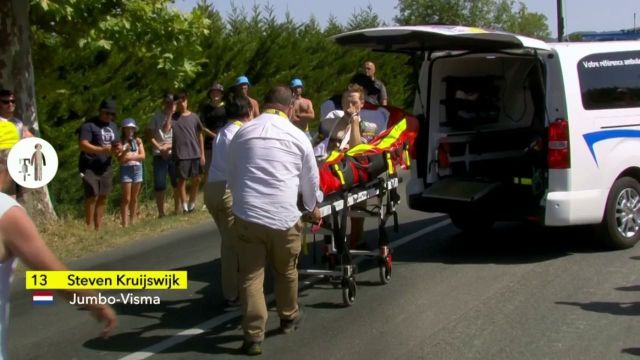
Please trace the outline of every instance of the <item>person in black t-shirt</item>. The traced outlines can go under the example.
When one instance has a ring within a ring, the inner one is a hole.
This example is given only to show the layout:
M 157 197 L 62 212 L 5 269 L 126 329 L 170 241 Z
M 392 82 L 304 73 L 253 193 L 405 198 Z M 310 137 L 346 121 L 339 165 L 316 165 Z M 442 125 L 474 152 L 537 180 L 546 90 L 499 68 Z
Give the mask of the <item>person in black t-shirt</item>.
M 200 118 L 203 123 L 205 157 L 204 174 L 204 183 L 207 183 L 207 174 L 211 163 L 212 155 L 212 146 L 215 137 L 220 129 L 226 125 L 227 121 L 227 116 L 223 100 L 224 88 L 220 83 L 216 82 L 210 87 L 208 94 L 209 101 L 203 106 L 200 112 Z
M 363 73 L 371 79 L 372 83 L 369 88 L 366 88 L 368 95 L 367 101 L 375 105 L 388 106 L 388 97 L 386 88 L 383 82 L 375 77 L 376 69 L 375 64 L 371 61 L 365 61 L 363 64 Z
M 105 100 L 100 104 L 98 116 L 89 119 L 79 128 L 79 144 L 81 151 L 79 159 L 79 166 L 80 174 L 83 180 L 85 197 L 85 220 L 88 227 L 94 227 L 98 231 L 101 225 L 106 203 L 106 199 L 112 189 L 112 172 L 111 157 L 119 152 L 119 134 L 118 127 L 114 124 L 116 109 L 116 104 L 114 100 Z

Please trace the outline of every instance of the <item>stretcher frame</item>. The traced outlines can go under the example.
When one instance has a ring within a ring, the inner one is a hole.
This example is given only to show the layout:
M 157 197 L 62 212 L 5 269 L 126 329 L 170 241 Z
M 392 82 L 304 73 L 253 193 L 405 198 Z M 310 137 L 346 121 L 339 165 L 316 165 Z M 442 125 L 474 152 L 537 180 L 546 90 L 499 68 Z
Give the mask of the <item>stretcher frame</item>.
M 344 191 L 337 198 L 335 194 L 318 206 L 324 223 L 321 231 L 324 242 L 322 259 L 326 269 L 299 269 L 299 274 L 304 275 L 325 277 L 336 288 L 341 288 L 343 301 L 346 306 L 350 306 L 355 302 L 357 287 L 355 276 L 357 272 L 356 265 L 353 260 L 353 256 L 377 257 L 381 284 L 386 284 L 391 280 L 392 258 L 386 226 L 387 220 L 392 216 L 394 222 L 393 231 L 398 232 L 398 222 L 397 207 L 400 201 L 400 197 L 397 190 L 402 180 L 395 171 L 393 175 L 386 174 L 367 184 Z M 374 251 L 350 249 L 346 234 L 349 217 L 375 217 L 378 221 L 378 249 Z M 354 205 L 365 203 L 365 209 L 355 211 L 351 209 Z M 367 205 L 367 200 L 377 198 L 376 204 Z M 316 258 L 314 246 L 314 264 Z

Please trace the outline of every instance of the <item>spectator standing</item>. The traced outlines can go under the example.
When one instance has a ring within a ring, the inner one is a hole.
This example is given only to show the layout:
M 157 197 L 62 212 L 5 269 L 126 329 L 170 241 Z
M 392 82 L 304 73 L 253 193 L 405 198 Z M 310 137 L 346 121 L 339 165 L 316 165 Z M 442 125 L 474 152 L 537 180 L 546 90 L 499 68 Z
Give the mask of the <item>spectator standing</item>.
M 276 302 L 282 332 L 289 333 L 295 329 L 301 316 L 298 301 L 298 272 L 296 267 L 301 245 L 301 214 L 297 206 L 298 192 L 302 193 L 304 207 L 312 213 L 315 221 L 320 221 L 320 213 L 316 205 L 323 199 L 319 189 L 319 175 L 311 144 L 302 131 L 290 123 L 292 93 L 287 87 L 278 86 L 269 90 L 265 98 L 265 112 L 242 127 L 236 134 L 230 144 L 227 165 L 227 179 L 233 198 L 234 230 L 237 235 L 236 248 L 239 255 L 240 287 L 240 296 L 243 319 L 242 324 L 245 337 L 242 349 L 246 354 L 257 355 L 262 352 L 261 344 L 264 339 L 267 316 L 267 310 L 263 290 L 266 261 L 270 262 L 274 270 Z
M 201 176 L 205 163 L 203 131 L 203 127 L 199 117 L 188 109 L 188 98 L 186 92 L 181 92 L 174 97 L 176 104 L 176 112 L 173 116 L 173 126 L 172 151 L 173 157 L 176 162 L 177 184 L 177 189 L 179 197 L 179 205 L 183 212 L 194 212 L 196 204 L 195 204 Z M 191 178 L 191 185 L 188 198 L 187 199 L 186 182 Z
M 33 136 L 27 127 L 25 127 L 23 122 L 14 115 L 16 107 L 16 98 L 14 93 L 10 90 L 4 89 L 0 89 L 0 118 L 10 121 L 17 127 L 21 139 Z
M 145 153 L 144 146 L 141 139 L 136 136 L 137 126 L 134 119 L 128 118 L 123 121 L 122 127 L 122 134 L 120 144 L 121 151 L 118 157 L 120 164 L 120 180 L 122 188 L 121 209 L 121 223 L 123 227 L 127 227 L 129 223 L 133 224 L 137 220 L 139 209 L 138 197 L 141 187 L 143 179 L 143 162 L 145 158 Z
M 205 204 L 216 224 L 221 237 L 221 247 L 220 251 L 221 265 L 221 278 L 222 292 L 227 306 L 235 306 L 239 305 L 238 260 L 238 255 L 235 249 L 236 236 L 232 229 L 234 218 L 232 210 L 233 199 L 227 183 L 226 171 L 227 165 L 227 156 L 229 144 L 237 131 L 246 123 L 251 120 L 251 105 L 248 98 L 244 95 L 236 96 L 231 94 L 225 102 L 226 112 L 229 116 L 229 122 L 218 132 L 213 145 L 213 160 L 208 170 L 209 174 L 204 193 Z
M 152 145 L 154 186 L 155 196 L 158 212 L 160 218 L 165 216 L 164 204 L 167 185 L 167 175 L 174 189 L 174 209 L 177 214 L 182 210 L 179 205 L 179 197 L 176 190 L 176 177 L 175 162 L 172 157 L 172 139 L 173 135 L 172 124 L 172 117 L 176 110 L 176 106 L 173 94 L 165 94 L 162 101 L 162 110 L 158 110 L 152 117 L 147 130 L 147 137 Z
M 250 97 L 249 92 L 249 88 L 251 85 L 247 76 L 242 75 L 235 79 L 234 85 L 241 93 L 248 97 L 251 103 L 252 109 L 252 119 L 260 115 L 260 108 L 258 102 L 254 99 Z
M 99 115 L 85 121 L 79 130 L 79 146 L 81 151 L 79 159 L 79 171 L 84 183 L 85 205 L 85 222 L 88 227 L 94 227 L 97 231 L 101 226 L 106 204 L 106 199 L 112 189 L 112 181 L 113 175 L 111 162 L 113 154 L 117 154 L 119 139 L 118 129 L 114 122 L 116 114 L 116 104 L 114 100 L 108 99 L 102 101 L 99 107 Z
M 312 139 L 309 130 L 309 124 L 315 118 L 315 114 L 312 102 L 308 99 L 302 96 L 304 88 L 301 79 L 296 78 L 291 81 L 290 86 L 293 96 L 293 112 L 291 120 L 297 127 L 304 131 L 307 136 L 310 140 Z
M 372 88 L 366 88 L 367 92 L 367 97 L 366 101 L 376 105 L 386 106 L 388 103 L 388 98 L 386 88 L 383 82 L 376 78 L 375 79 L 376 68 L 375 64 L 371 61 L 365 61 L 363 64 L 363 73 L 373 81 Z
M 216 81 L 210 88 L 208 92 L 208 101 L 202 108 L 200 112 L 200 118 L 203 122 L 205 158 L 205 162 L 204 183 L 207 183 L 208 172 L 207 171 L 210 167 L 212 156 L 212 144 L 220 129 L 226 125 L 227 121 L 227 116 L 225 108 L 225 102 L 223 101 L 224 87 Z

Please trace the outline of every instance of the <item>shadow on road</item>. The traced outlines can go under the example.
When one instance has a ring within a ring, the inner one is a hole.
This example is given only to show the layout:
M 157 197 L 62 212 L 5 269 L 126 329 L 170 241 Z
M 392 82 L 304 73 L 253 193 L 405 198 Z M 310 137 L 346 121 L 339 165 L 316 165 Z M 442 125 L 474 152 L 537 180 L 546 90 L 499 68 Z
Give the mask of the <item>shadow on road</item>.
M 640 285 L 634 285 L 632 286 L 620 287 L 616 288 L 616 290 L 621 291 L 640 291 Z
M 640 356 L 640 348 L 626 348 L 621 351 L 621 353 L 638 356 Z
M 185 298 L 163 299 L 159 305 L 118 306 L 116 310 L 120 316 L 130 316 L 148 319 L 141 326 L 124 330 L 107 340 L 95 338 L 84 343 L 87 348 L 110 352 L 129 353 L 136 352 L 171 338 L 176 339 L 176 344 L 165 349 L 160 353 L 174 353 L 235 354 L 242 338 L 241 331 L 237 331 L 240 325 L 240 318 L 237 313 L 228 315 L 227 320 L 198 334 L 174 335 L 186 329 L 191 329 L 207 320 L 226 314 L 219 285 L 220 271 L 220 261 L 216 260 L 173 270 L 187 270 L 191 281 L 202 282 L 207 285 Z M 435 262 L 449 264 L 512 264 L 541 262 L 569 255 L 573 253 L 599 251 L 592 241 L 589 230 L 572 229 L 571 235 L 564 229 L 549 230 L 527 225 L 501 224 L 494 230 L 487 233 L 471 235 L 462 234 L 451 226 L 446 226 L 415 239 L 394 250 L 394 262 Z M 447 218 L 443 216 L 425 219 L 402 224 L 398 234 L 393 233 L 389 224 L 389 234 L 392 240 L 408 236 Z M 636 304 L 626 305 L 565 303 L 624 314 L 640 314 L 640 307 Z M 342 302 L 313 304 L 309 307 L 332 310 L 343 309 Z M 303 268 L 320 267 L 321 263 L 308 256 L 300 260 Z M 377 268 L 376 258 L 358 264 L 359 272 Z M 377 230 L 372 230 L 364 233 L 371 247 L 377 247 Z M 272 283 L 268 274 L 265 293 L 271 293 Z M 322 245 L 321 240 L 314 245 L 318 251 Z M 301 289 L 301 297 L 306 296 L 305 290 L 309 285 Z M 266 336 L 275 336 L 277 331 L 269 331 Z M 313 255 L 313 244 L 309 244 L 309 253 Z M 187 337 L 183 342 L 179 341 L 181 336 Z M 228 335 L 235 330 L 238 335 Z
M 640 316 L 640 302 L 583 302 L 585 303 L 577 302 L 569 302 L 559 301 L 555 304 L 574 306 L 586 311 L 619 316 Z M 626 354 L 640 356 L 640 348 L 626 348 L 621 350 L 621 353 Z M 636 285 L 634 286 L 619 287 L 615 290 L 624 291 L 640 291 L 640 285 Z
M 581 308 L 582 310 L 600 313 L 624 316 L 636 316 L 640 315 L 640 302 L 587 302 L 583 303 L 577 302 L 556 302 L 556 304 L 575 306 Z
M 187 298 L 170 300 L 163 298 L 159 305 L 115 306 L 119 317 L 132 316 L 158 320 L 154 323 L 117 334 L 108 339 L 95 338 L 83 343 L 88 348 L 104 351 L 129 353 L 138 351 L 168 339 L 183 330 L 190 329 L 207 320 L 226 313 L 231 309 L 225 309 L 219 285 L 220 269 L 220 260 L 213 261 L 171 270 L 184 270 L 188 271 L 189 282 L 203 282 L 208 284 Z M 238 316 L 231 319 L 203 332 L 198 336 L 184 335 L 190 338 L 183 343 L 166 349 L 162 353 L 180 353 L 192 351 L 210 354 L 235 353 L 236 349 L 225 346 L 225 344 L 241 341 L 241 336 L 221 336 L 220 334 L 237 329 L 240 325 Z
M 537 263 L 559 258 L 576 253 L 586 253 L 599 252 L 603 250 L 594 237 L 592 229 L 585 227 L 561 228 L 546 228 L 532 224 L 516 223 L 499 223 L 492 229 L 486 231 L 474 233 L 464 233 L 452 226 L 437 232 L 428 234 L 413 242 L 415 244 L 410 251 L 399 250 L 394 257 L 394 261 L 411 262 L 428 262 L 450 264 L 502 264 L 506 265 L 517 264 Z

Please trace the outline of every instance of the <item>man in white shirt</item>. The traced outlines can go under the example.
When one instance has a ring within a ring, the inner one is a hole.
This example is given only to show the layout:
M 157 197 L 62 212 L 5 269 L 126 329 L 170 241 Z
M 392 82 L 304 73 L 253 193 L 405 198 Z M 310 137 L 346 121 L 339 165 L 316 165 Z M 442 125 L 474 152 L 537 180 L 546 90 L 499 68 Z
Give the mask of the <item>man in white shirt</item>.
M 297 206 L 298 191 L 302 193 L 302 198 L 305 209 L 312 212 L 313 221 L 320 221 L 320 213 L 316 205 L 323 199 L 319 187 L 319 175 L 311 144 L 304 133 L 290 122 L 292 93 L 287 87 L 278 86 L 269 90 L 265 98 L 265 112 L 242 127 L 236 134 L 230 144 L 227 159 L 227 179 L 233 198 L 233 213 L 235 217 L 233 228 L 237 235 L 236 249 L 239 255 L 240 295 L 245 340 L 242 349 L 246 354 L 257 355 L 261 353 L 261 343 L 264 339 L 267 311 L 263 290 L 264 274 L 267 258 L 274 270 L 275 292 L 281 331 L 288 334 L 295 329 L 301 315 L 297 301 L 298 285 L 297 259 L 301 248 L 301 214 Z
M 234 248 L 235 234 L 231 229 L 234 219 L 232 208 L 233 199 L 227 184 L 226 172 L 227 164 L 226 158 L 230 142 L 238 130 L 246 123 L 251 120 L 251 104 L 248 98 L 241 94 L 237 96 L 231 94 L 226 100 L 224 105 L 228 120 L 227 124 L 218 130 L 211 149 L 213 158 L 209 167 L 207 181 L 204 191 L 204 199 L 207 209 L 215 221 L 221 236 L 221 280 L 222 292 L 227 306 L 235 306 L 239 305 L 238 284 L 238 255 Z

